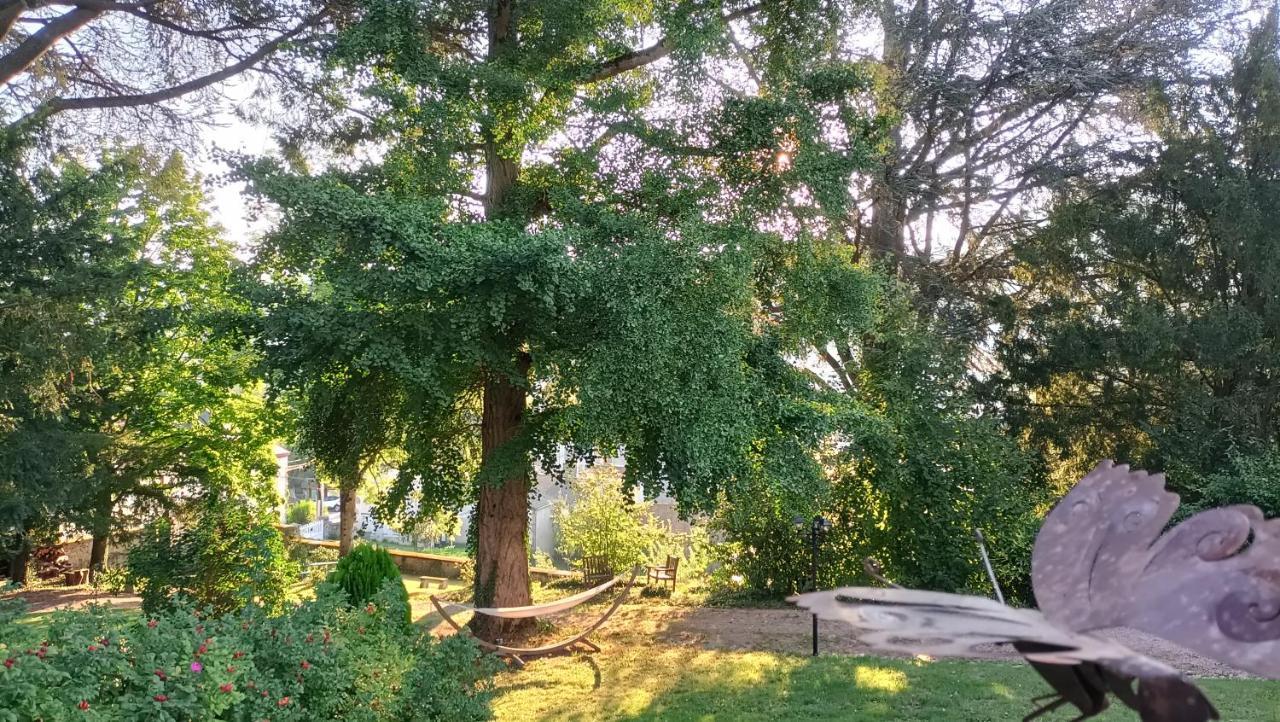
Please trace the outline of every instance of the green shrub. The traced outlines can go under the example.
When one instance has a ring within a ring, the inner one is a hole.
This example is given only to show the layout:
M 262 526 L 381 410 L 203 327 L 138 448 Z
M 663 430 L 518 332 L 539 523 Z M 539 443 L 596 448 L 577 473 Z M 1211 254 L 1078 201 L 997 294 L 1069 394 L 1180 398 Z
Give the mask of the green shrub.
M 316 515 L 316 506 L 314 502 L 302 500 L 289 507 L 286 516 L 287 522 L 291 524 L 306 524 L 315 519 Z
M 369 722 L 400 720 L 447 722 L 489 719 L 490 678 L 497 665 L 462 634 L 438 642 L 427 632 L 397 623 L 407 612 L 402 596 L 389 584 L 365 606 L 353 609 L 335 587 L 322 584 L 315 599 L 274 617 L 254 603 L 221 617 L 180 602 L 155 615 L 139 616 L 99 607 L 54 613 L 46 626 L 21 623 L 4 602 L 0 606 L 0 717 L 16 719 L 173 720 L 272 720 L 276 722 L 335 719 Z
M 569 485 L 572 495 L 572 504 L 559 500 L 552 509 L 557 522 L 557 548 L 566 557 L 576 562 L 587 556 L 603 556 L 613 571 L 619 572 L 650 561 L 652 556 L 661 545 L 662 537 L 669 527 L 650 516 L 648 504 L 634 501 L 625 495 L 619 475 L 611 468 L 591 470 L 570 480 Z
M 109 595 L 118 595 L 124 592 L 129 583 L 129 574 L 127 568 L 119 567 L 106 567 L 97 571 L 92 584 L 102 592 Z
M 367 544 L 361 544 L 354 547 L 346 557 L 341 558 L 333 571 L 329 576 L 328 582 L 334 584 L 345 592 L 350 603 L 355 607 L 364 604 L 382 589 L 386 582 L 393 580 L 404 600 L 406 624 L 411 621 L 408 603 L 408 595 L 402 581 L 401 574 L 388 551 L 383 548 Z
M 139 590 L 145 612 L 154 613 L 183 595 L 219 613 L 232 611 L 254 600 L 269 610 L 278 610 L 285 600 L 287 585 L 298 576 L 298 567 L 287 556 L 281 535 L 270 513 L 253 508 L 247 500 L 227 498 L 219 496 L 200 501 L 192 523 L 180 529 L 165 518 L 150 525 L 129 553 L 128 578 Z

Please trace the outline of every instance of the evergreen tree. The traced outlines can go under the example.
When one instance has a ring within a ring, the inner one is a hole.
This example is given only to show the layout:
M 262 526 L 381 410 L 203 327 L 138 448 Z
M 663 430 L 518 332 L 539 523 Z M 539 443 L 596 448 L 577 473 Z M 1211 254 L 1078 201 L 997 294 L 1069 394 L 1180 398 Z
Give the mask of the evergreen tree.
M 1000 350 L 1007 372 L 999 380 L 1011 399 L 1010 415 L 1059 468 L 1060 480 L 1070 479 L 1103 456 L 1169 472 L 1172 485 L 1184 495 L 1184 508 L 1250 501 L 1278 514 L 1273 476 L 1280 431 L 1280 215 L 1280 66 L 1275 11 L 1254 33 L 1228 74 L 1191 88 L 1170 87 L 1151 102 L 1150 124 L 1161 140 L 1150 155 L 1128 155 L 1137 172 L 1118 180 L 1083 184 L 1059 201 L 1046 228 L 1020 245 L 1018 276 L 1024 287 L 1013 303 Z

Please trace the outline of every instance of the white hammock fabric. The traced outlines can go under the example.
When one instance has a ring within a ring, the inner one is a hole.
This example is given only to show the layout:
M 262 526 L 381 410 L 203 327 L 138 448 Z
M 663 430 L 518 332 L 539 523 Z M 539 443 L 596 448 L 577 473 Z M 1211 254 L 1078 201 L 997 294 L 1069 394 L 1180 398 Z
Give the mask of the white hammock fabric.
M 500 608 L 479 608 L 466 605 L 455 605 L 464 609 L 494 617 L 513 619 L 517 619 L 551 615 L 567 611 L 603 593 L 618 583 L 623 578 L 619 576 L 598 586 L 557 601 L 536 605 Z

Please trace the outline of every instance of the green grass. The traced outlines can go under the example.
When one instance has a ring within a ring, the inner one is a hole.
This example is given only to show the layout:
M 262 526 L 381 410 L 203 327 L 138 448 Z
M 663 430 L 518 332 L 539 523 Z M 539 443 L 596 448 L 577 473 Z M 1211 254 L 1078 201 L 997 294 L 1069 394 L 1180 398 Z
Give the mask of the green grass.
M 500 674 L 494 708 L 499 721 L 663 720 L 668 722 L 730 720 L 826 720 L 987 722 L 1022 719 L 1032 708 L 1029 700 L 1049 689 L 1026 665 L 990 662 L 942 661 L 931 663 L 833 656 L 814 658 L 758 652 L 732 652 L 673 646 L 640 646 L 625 648 L 610 644 L 601 655 L 534 660 L 524 669 Z M 1254 680 L 1204 680 L 1201 685 L 1227 721 L 1280 722 L 1280 683 Z M 1138 716 L 1114 701 L 1112 710 L 1095 719 L 1136 722 Z M 1076 716 L 1061 710 L 1042 719 L 1061 722 Z

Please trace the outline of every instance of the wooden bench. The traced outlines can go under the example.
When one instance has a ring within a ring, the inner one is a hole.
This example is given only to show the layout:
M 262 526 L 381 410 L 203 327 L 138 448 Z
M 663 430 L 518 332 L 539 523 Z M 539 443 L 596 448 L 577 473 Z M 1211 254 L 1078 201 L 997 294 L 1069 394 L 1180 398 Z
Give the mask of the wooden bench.
M 419 576 L 420 588 L 430 588 L 433 584 L 439 589 L 446 589 L 448 584 L 447 578 L 431 576 Z
M 606 557 L 602 556 L 584 556 L 581 561 L 581 568 L 584 585 L 593 587 L 611 579 L 615 576 L 614 572 L 611 568 Z

